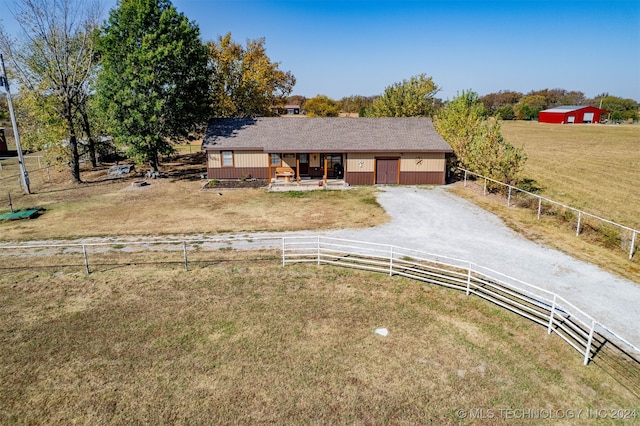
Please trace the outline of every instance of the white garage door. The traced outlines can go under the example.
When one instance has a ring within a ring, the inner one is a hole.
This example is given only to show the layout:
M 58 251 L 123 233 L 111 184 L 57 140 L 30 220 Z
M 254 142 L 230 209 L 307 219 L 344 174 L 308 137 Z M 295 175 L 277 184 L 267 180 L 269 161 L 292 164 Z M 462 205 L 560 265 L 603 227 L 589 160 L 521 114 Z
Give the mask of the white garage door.
M 594 113 L 592 112 L 588 112 L 584 114 L 583 122 L 587 122 L 592 123 L 594 118 Z

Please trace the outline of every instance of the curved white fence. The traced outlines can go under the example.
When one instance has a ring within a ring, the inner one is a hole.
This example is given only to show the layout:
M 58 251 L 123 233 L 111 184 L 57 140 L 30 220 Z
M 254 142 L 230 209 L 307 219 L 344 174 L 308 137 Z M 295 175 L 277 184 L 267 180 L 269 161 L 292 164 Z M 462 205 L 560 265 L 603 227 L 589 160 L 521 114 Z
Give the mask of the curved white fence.
M 635 368 L 640 368 L 640 349 L 559 295 L 498 272 L 467 261 L 396 246 L 320 236 L 289 236 L 274 235 L 262 237 L 237 237 L 198 239 L 170 240 L 149 238 L 130 240 L 112 240 L 107 242 L 42 244 L 0 245 L 0 266 L 7 268 L 31 268 L 35 265 L 19 266 L 11 265 L 11 257 L 62 255 L 77 260 L 67 265 L 57 264 L 46 267 L 82 267 L 87 274 L 91 273 L 92 266 L 99 265 L 101 261 L 114 262 L 109 256 L 118 251 L 128 263 L 135 263 L 135 252 L 174 252 L 172 260 L 159 260 L 158 263 L 178 263 L 189 269 L 190 262 L 216 261 L 211 254 L 217 250 L 235 249 L 244 250 L 274 248 L 280 248 L 282 265 L 297 263 L 323 264 L 354 268 L 404 277 L 463 291 L 468 295 L 476 295 L 545 327 L 548 333 L 555 333 L 581 354 L 585 365 L 608 344 L 614 345 Z
M 282 240 L 282 266 L 292 263 L 308 263 L 337 265 L 402 276 L 463 291 L 468 295 L 473 294 L 524 317 L 547 328 L 548 333 L 554 332 L 580 353 L 586 365 L 606 342 L 615 342 L 636 353 L 633 357 L 636 361 L 640 353 L 639 349 L 558 294 L 546 290 L 473 263 L 396 246 L 317 236 L 313 237 L 287 237 Z

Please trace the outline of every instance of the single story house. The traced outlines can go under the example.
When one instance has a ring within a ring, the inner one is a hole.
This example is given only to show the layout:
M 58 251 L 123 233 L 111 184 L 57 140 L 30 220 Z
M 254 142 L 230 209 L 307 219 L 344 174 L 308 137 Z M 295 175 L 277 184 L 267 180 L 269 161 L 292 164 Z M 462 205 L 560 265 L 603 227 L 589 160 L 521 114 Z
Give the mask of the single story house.
M 342 179 L 350 185 L 391 184 L 445 184 L 446 155 L 453 150 L 436 131 L 430 118 L 301 118 L 295 120 L 277 117 L 213 119 L 209 124 L 201 147 L 207 154 L 207 174 L 209 179 L 234 179 L 248 177 L 263 179 L 277 179 L 283 170 L 288 170 L 293 179 Z
M 538 121 L 544 123 L 568 124 L 581 123 L 600 123 L 601 115 L 610 112 L 591 106 L 559 106 L 546 110 L 540 111 Z

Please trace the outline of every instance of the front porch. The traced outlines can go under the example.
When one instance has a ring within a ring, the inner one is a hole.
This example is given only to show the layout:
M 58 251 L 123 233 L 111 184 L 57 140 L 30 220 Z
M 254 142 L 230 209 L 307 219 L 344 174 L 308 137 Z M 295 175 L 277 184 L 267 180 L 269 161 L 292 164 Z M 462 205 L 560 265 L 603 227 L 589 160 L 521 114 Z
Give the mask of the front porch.
M 289 182 L 281 178 L 271 179 L 271 182 L 268 187 L 268 190 L 272 192 L 297 191 L 329 190 L 347 190 L 352 188 L 346 183 L 344 179 L 326 179 L 302 178 L 298 181 L 293 180 Z

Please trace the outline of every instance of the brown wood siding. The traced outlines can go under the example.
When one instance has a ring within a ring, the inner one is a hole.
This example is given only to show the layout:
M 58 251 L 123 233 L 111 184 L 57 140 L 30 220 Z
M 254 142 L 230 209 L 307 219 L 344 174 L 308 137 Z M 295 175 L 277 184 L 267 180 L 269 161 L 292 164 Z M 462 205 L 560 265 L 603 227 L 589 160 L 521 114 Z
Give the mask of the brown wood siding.
M 250 177 L 258 179 L 268 179 L 268 168 L 247 167 L 243 168 L 208 168 L 207 175 L 209 179 L 239 179 L 245 177 Z
M 445 171 L 439 172 L 400 172 L 400 184 L 405 185 L 419 185 L 430 184 L 441 185 L 445 184 Z
M 374 176 L 373 172 L 345 172 L 345 180 L 348 184 L 353 186 L 358 185 L 372 185 L 374 182 Z

